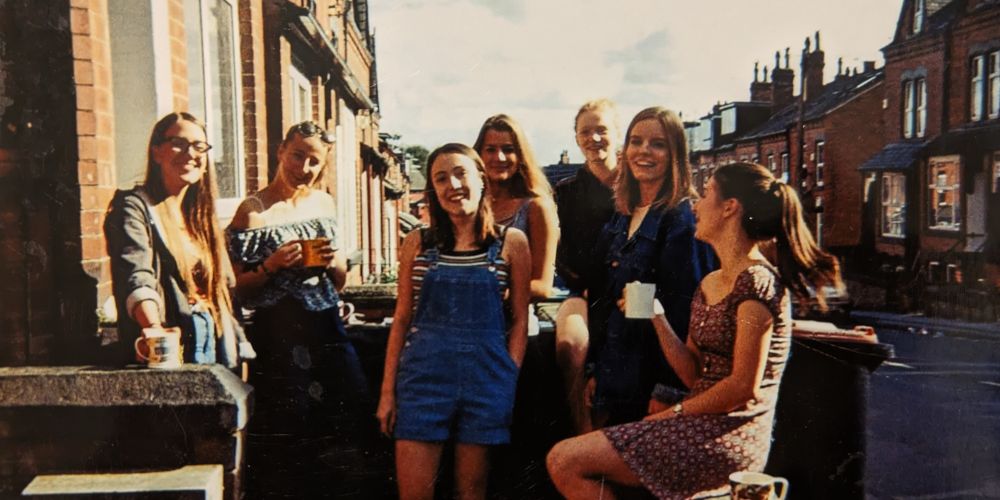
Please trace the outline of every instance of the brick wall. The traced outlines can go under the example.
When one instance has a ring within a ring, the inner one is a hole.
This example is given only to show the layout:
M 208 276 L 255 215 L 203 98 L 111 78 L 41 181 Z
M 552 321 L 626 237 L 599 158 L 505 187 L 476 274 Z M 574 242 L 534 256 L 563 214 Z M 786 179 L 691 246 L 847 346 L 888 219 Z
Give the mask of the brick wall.
M 947 111 L 948 127 L 954 127 L 970 122 L 971 55 L 982 54 L 985 47 L 994 50 L 1000 48 L 1000 9 L 983 9 L 982 14 L 963 19 L 956 27 L 952 38 L 950 58 L 951 62 L 948 81 L 949 91 Z
M 242 83 L 244 143 L 247 193 L 253 193 L 263 188 L 268 182 L 268 159 L 266 127 L 267 118 L 265 90 L 264 61 L 263 12 L 260 2 L 249 0 L 240 0 L 238 5 L 239 21 L 239 41 Z
M 927 100 L 927 126 L 924 137 L 931 138 L 941 133 L 943 96 L 945 96 L 944 71 L 944 55 L 941 45 L 931 40 L 916 44 L 912 44 L 905 49 L 890 50 L 886 52 L 885 83 L 885 96 L 888 105 L 884 111 L 885 135 L 886 144 L 903 140 L 902 122 L 904 101 L 903 90 L 904 75 L 909 71 L 926 70 Z
M 824 207 L 824 244 L 829 247 L 841 247 L 861 244 L 863 192 L 863 175 L 856 168 L 880 150 L 883 144 L 881 134 L 883 124 L 881 107 L 884 85 L 878 84 L 829 114 L 825 122 L 825 158 L 823 200 Z
M 106 0 L 74 0 L 71 7 L 70 28 L 73 35 L 73 51 L 77 117 L 77 166 L 80 194 L 80 232 L 81 262 L 84 272 L 97 281 L 96 298 L 98 305 L 111 296 L 110 270 L 102 228 L 104 215 L 115 190 L 114 161 L 114 126 L 110 51 L 108 25 L 108 8 Z

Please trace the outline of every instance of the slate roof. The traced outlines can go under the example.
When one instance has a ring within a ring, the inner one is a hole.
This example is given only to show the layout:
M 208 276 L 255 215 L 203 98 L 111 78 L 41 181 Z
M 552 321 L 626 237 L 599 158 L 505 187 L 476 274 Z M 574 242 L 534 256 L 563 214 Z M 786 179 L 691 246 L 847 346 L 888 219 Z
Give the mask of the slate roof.
M 913 165 L 919 154 L 927 144 L 926 142 L 895 142 L 887 145 L 881 150 L 862 164 L 858 169 L 863 171 L 870 170 L 907 170 Z
M 553 164 L 543 168 L 544 173 L 548 179 L 551 186 L 554 187 L 563 179 L 573 176 L 578 170 L 584 166 L 583 164 Z
M 810 121 L 820 118 L 855 96 L 867 90 L 883 78 L 884 72 L 880 69 L 873 72 L 863 73 L 848 77 L 842 76 L 825 85 L 821 94 L 814 99 L 807 102 L 804 114 L 804 121 Z M 775 113 L 769 120 L 749 132 L 737 138 L 736 142 L 751 139 L 756 139 L 783 132 L 797 121 L 798 105 L 797 100 Z

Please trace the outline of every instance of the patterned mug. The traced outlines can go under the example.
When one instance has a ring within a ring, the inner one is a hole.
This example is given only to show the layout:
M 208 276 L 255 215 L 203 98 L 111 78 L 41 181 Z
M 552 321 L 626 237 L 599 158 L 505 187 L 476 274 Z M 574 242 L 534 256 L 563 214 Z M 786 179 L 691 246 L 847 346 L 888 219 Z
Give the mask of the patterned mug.
M 759 472 L 740 471 L 730 474 L 731 500 L 784 500 L 788 490 L 788 482 L 785 478 L 775 477 Z M 777 485 L 781 485 L 780 493 L 776 493 Z

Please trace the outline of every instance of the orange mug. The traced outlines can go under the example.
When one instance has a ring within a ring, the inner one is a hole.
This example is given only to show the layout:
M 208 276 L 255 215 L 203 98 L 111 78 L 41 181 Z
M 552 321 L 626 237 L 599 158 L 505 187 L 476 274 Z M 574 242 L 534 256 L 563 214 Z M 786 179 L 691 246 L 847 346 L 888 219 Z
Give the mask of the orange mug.
M 321 250 L 330 244 L 330 240 L 326 238 L 317 238 L 313 239 L 309 239 L 295 240 L 300 245 L 303 259 L 302 264 L 305 267 L 325 267 L 328 262 L 321 257 Z

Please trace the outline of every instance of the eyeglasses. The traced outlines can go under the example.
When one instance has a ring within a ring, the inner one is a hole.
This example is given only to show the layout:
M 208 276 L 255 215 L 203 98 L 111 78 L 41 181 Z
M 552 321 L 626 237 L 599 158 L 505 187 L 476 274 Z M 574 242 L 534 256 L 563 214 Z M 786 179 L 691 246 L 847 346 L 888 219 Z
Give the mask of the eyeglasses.
M 335 141 L 335 135 L 325 130 L 313 121 L 305 121 L 292 126 L 288 131 L 285 138 L 285 141 L 289 141 L 294 133 L 298 133 L 303 138 L 307 138 L 317 136 L 323 142 L 327 144 L 333 144 Z
M 200 154 L 207 153 L 213 146 L 203 141 L 190 141 L 182 137 L 175 136 L 165 138 L 164 142 L 169 143 L 170 147 L 177 153 L 186 152 L 191 149 Z

